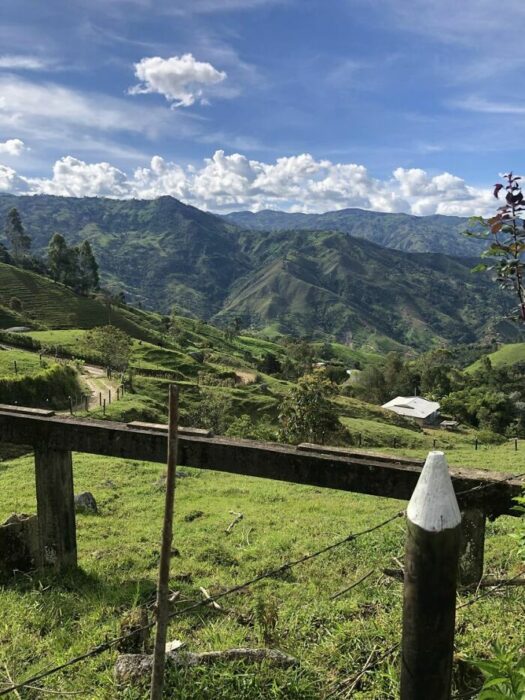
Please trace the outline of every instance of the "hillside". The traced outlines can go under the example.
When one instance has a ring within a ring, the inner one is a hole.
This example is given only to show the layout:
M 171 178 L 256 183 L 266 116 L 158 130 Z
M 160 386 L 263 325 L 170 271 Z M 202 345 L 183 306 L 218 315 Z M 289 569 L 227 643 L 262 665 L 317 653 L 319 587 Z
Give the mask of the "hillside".
M 494 313 L 503 313 L 504 306 L 501 294 L 484 277 L 471 273 L 472 260 L 452 258 L 437 254 L 408 254 L 387 249 L 340 233 L 298 231 L 267 233 L 256 238 L 248 234 L 243 237 L 243 249 L 253 263 L 254 272 L 239 281 L 233 288 L 219 316 L 239 315 L 247 322 L 260 326 L 269 325 L 276 321 L 282 330 L 296 335 L 302 332 L 333 334 L 342 341 L 363 344 L 375 333 L 395 340 L 406 345 L 423 348 L 439 342 L 471 342 L 484 330 Z
M 502 345 L 498 350 L 483 356 L 488 358 L 494 368 L 510 366 L 520 363 L 525 363 L 525 343 L 510 343 Z M 482 357 L 465 369 L 468 372 L 474 372 L 482 366 Z
M 442 254 L 407 253 L 386 248 L 341 232 L 299 231 L 248 231 L 166 196 L 153 201 L 125 201 L 91 198 L 80 199 L 48 196 L 20 197 L 0 195 L 0 219 L 15 204 L 37 249 L 42 255 L 53 231 L 61 231 L 70 242 L 89 239 L 100 263 L 104 281 L 125 290 L 131 302 L 166 312 L 175 304 L 181 313 L 225 323 L 239 315 L 245 324 L 271 332 L 301 335 L 331 336 L 343 342 L 366 343 L 371 335 L 379 345 L 407 346 L 426 348 L 441 342 L 469 342 L 483 336 L 492 317 L 503 314 L 504 298 L 486 277 L 469 273 L 474 260 L 453 258 Z M 412 228 L 421 223 L 424 236 L 438 235 L 426 219 L 409 218 Z M 75 321 L 53 322 L 52 327 L 75 327 Z M 43 308 L 35 310 L 35 316 L 50 314 Z M 27 303 L 29 307 L 39 302 L 28 299 Z M 72 307 L 81 302 L 72 299 Z
M 455 256 L 478 256 L 485 248 L 482 241 L 461 236 L 461 232 L 468 228 L 468 219 L 457 217 L 437 215 L 421 217 L 399 213 L 381 213 L 352 208 L 318 214 L 290 213 L 272 210 L 265 210 L 257 212 L 245 211 L 234 212 L 225 216 L 226 220 L 244 228 L 248 228 L 259 231 L 280 231 L 303 230 L 338 231 L 390 248 L 407 252 L 421 252 L 442 253 Z
M 26 325 L 52 329 L 83 328 L 90 328 L 110 322 L 134 337 L 148 339 L 154 330 L 153 315 L 128 307 L 107 307 L 103 301 L 79 295 L 64 286 L 38 274 L 9 265 L 0 263 L 0 327 L 4 329 L 13 325 Z M 21 310 L 14 314 L 10 308 L 13 298 L 18 299 L 22 305 Z

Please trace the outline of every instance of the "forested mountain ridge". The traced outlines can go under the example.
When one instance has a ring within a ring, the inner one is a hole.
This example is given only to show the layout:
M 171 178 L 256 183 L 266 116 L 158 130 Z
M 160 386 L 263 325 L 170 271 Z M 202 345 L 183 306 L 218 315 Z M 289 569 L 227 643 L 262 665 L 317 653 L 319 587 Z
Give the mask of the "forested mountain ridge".
M 141 302 L 145 307 L 167 311 L 175 304 L 180 312 L 227 323 L 239 316 L 243 324 L 296 335 L 330 336 L 346 342 L 365 343 L 373 336 L 420 348 L 444 342 L 469 342 L 484 335 L 493 318 L 504 313 L 506 300 L 485 275 L 473 275 L 470 270 L 476 260 L 437 254 L 408 253 L 383 247 L 340 231 L 259 231 L 243 229 L 218 216 L 200 211 L 168 196 L 153 200 L 130 200 L 0 195 L 0 218 L 4 220 L 10 208 L 17 207 L 37 253 L 43 255 L 53 232 L 60 232 L 70 244 L 89 239 L 100 265 L 103 282 L 117 284 L 133 303 Z
M 436 215 L 420 217 L 402 213 L 384 213 L 352 208 L 317 214 L 291 213 L 273 210 L 265 210 L 257 212 L 245 211 L 232 212 L 223 218 L 241 227 L 260 231 L 309 230 L 338 231 L 379 244 L 386 247 L 407 252 L 424 252 L 443 253 L 454 256 L 477 257 L 484 249 L 484 242 L 459 235 L 468 228 L 468 219 L 459 217 Z

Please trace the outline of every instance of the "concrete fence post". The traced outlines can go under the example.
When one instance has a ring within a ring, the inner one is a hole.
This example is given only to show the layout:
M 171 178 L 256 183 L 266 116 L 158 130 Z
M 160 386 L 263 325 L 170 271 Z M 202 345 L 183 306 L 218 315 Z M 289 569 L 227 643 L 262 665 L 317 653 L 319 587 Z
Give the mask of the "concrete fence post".
M 461 515 L 452 484 L 444 452 L 433 451 L 429 454 L 407 509 L 407 534 L 405 557 L 401 684 L 400 700 L 449 700 L 451 696 L 452 663 L 453 657 L 457 575 L 459 558 Z

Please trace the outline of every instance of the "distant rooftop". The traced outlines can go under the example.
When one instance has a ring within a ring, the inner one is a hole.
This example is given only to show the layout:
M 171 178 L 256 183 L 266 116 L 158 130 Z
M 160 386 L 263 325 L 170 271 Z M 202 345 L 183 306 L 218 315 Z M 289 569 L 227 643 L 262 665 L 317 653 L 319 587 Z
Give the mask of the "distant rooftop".
M 440 405 L 438 402 L 430 401 L 418 396 L 406 397 L 399 396 L 384 404 L 382 408 L 394 411 L 398 414 L 408 417 L 424 419 L 439 411 Z

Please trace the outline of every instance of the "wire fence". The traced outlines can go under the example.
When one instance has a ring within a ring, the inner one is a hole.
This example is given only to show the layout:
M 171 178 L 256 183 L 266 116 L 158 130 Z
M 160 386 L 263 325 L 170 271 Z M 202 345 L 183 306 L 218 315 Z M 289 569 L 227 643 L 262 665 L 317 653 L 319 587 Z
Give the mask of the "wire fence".
M 352 533 L 316 551 L 286 562 L 270 570 L 261 573 L 237 585 L 173 611 L 169 615 L 170 620 L 204 607 L 209 607 L 221 600 L 243 590 L 247 589 L 263 580 L 274 578 L 284 572 L 383 528 L 405 515 L 405 510 L 400 510 L 371 527 Z M 107 639 L 82 654 L 76 656 L 58 665 L 51 667 L 21 681 L 0 689 L 0 698 L 25 688 L 40 690 L 34 684 L 77 664 L 97 656 L 154 627 L 156 623 L 153 619 L 149 624 L 138 627 L 127 633 L 111 639 Z M 402 642 L 397 642 L 378 654 L 380 650 L 374 647 L 365 664 L 357 674 L 332 684 L 327 697 L 349 698 L 359 682 L 366 674 L 391 656 L 400 646 Z M 486 598 L 523 577 L 523 571 L 509 579 L 500 581 L 478 593 L 471 599 L 457 606 L 456 611 L 471 606 L 480 600 Z M 370 570 L 350 585 L 329 598 L 336 599 L 361 585 L 375 573 L 383 574 L 383 569 L 379 566 Z M 517 480 L 525 477 L 525 472 L 506 477 L 493 483 L 481 485 L 459 492 L 455 496 L 464 496 L 480 489 L 492 487 L 499 483 Z

